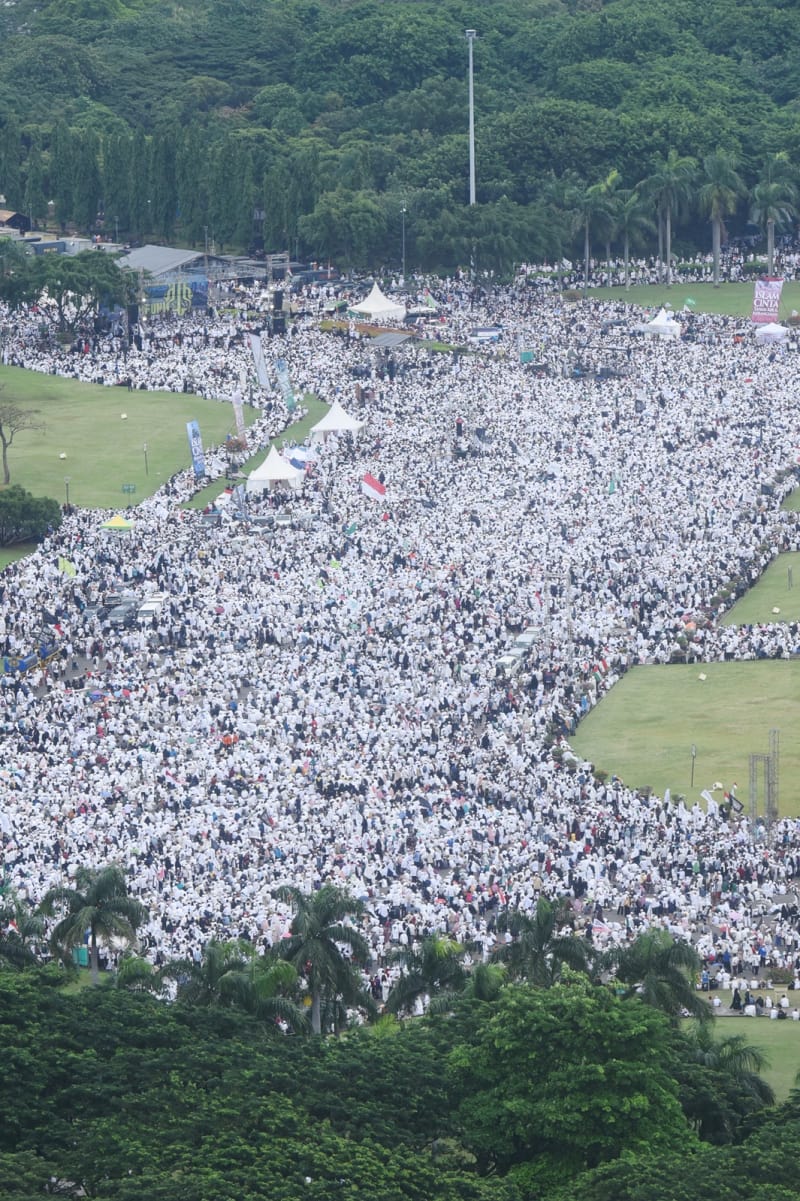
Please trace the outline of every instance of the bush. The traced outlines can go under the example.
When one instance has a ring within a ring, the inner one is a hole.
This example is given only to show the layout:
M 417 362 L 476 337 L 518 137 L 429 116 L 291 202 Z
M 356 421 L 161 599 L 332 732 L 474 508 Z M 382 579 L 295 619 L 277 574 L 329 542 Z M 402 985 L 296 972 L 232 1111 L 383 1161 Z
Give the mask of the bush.
M 10 546 L 18 543 L 39 541 L 49 532 L 58 528 L 61 524 L 62 516 L 58 501 L 51 498 L 35 497 L 17 484 L 0 490 L 0 546 Z

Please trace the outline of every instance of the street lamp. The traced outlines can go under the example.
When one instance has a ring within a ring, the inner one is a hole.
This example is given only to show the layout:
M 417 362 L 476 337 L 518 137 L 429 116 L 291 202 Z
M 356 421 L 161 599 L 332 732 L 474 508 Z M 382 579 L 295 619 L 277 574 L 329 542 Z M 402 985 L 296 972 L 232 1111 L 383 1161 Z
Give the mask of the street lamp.
M 146 476 L 149 476 L 148 453 L 148 445 L 145 441 L 143 445 L 143 449 L 145 468 Z
M 473 68 L 473 44 L 477 35 L 475 30 L 469 28 L 466 32 L 466 37 L 468 44 L 468 76 L 469 98 L 469 205 L 474 206 L 476 202 L 475 140 L 474 135 L 474 91 Z
M 70 503 L 69 487 L 71 479 L 70 475 L 64 477 L 65 492 L 66 506 L 69 507 Z
M 404 205 L 401 210 L 402 224 L 402 272 L 403 280 L 405 283 L 406 269 L 406 237 L 405 230 L 406 208 Z

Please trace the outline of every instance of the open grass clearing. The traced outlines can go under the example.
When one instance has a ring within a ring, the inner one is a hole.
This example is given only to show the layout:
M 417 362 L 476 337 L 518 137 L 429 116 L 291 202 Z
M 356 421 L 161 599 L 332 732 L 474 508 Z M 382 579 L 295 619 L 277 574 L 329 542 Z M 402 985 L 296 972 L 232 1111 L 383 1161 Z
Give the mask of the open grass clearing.
M 719 781 L 727 790 L 736 781 L 739 800 L 748 806 L 749 755 L 769 752 L 769 730 L 781 729 L 779 810 L 782 815 L 800 816 L 800 741 L 793 735 L 800 721 L 800 661 L 772 660 L 685 665 L 639 666 L 628 672 L 581 724 L 571 743 L 575 752 L 601 769 L 618 774 L 630 788 L 650 787 L 661 796 L 668 787 L 673 795 L 684 794 L 689 805 L 701 801 L 700 793 Z M 696 747 L 694 787 L 691 782 L 692 745 Z
M 671 306 L 676 312 L 684 308 L 687 300 L 695 302 L 690 306 L 695 313 L 703 312 L 721 315 L 748 317 L 752 312 L 754 293 L 754 280 L 722 284 L 717 289 L 710 283 L 674 282 L 670 288 L 665 285 L 646 285 L 630 287 L 590 288 L 588 295 L 595 299 L 626 303 L 647 308 Z M 800 281 L 787 281 L 782 290 L 779 321 L 785 320 L 794 310 L 800 310 Z
M 800 620 L 800 553 L 792 552 L 779 555 L 766 569 L 758 580 L 721 619 L 722 625 L 731 626 L 777 622 L 792 622 Z
M 177 471 L 191 463 L 185 423 L 197 419 L 205 445 L 222 443 L 228 433 L 236 433 L 232 405 L 191 395 L 98 386 L 14 368 L 0 367 L 1 400 L 39 411 L 45 430 L 18 433 L 8 454 L 12 480 L 37 496 L 48 496 L 64 503 L 68 486 L 70 502 L 82 507 L 124 508 L 152 494 Z M 249 425 L 257 413 L 245 405 L 245 420 Z M 122 491 L 125 485 L 134 486 L 135 492 Z
M 36 544 L 32 543 L 22 543 L 17 545 L 9 547 L 0 547 L 0 572 L 6 567 L 33 552 L 36 548 Z

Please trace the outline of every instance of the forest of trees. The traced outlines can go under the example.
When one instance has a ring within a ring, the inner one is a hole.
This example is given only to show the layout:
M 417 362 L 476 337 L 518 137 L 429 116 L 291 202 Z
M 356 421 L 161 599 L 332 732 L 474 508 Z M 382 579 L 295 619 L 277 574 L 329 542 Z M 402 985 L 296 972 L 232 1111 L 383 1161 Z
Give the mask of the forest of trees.
M 477 254 L 481 265 L 506 272 L 514 263 L 569 254 L 582 259 L 589 239 L 605 247 L 663 249 L 665 237 L 677 254 L 717 246 L 727 229 L 740 234 L 750 222 L 766 237 L 789 227 L 795 215 L 794 163 L 800 162 L 800 9 L 790 0 L 670 0 L 495 0 L 490 4 L 451 0 L 193 0 L 178 5 L 165 0 L 18 0 L 0 9 L 0 193 L 29 217 L 122 238 L 152 238 L 220 249 L 244 248 L 261 238 L 266 249 L 334 260 L 339 266 L 400 265 L 402 222 L 410 267 L 448 270 Z M 475 28 L 477 204 L 469 208 L 465 28 Z
M 719 1200 L 787 1201 L 794 1193 L 795 1156 L 800 1146 L 800 1091 L 779 1107 L 761 1073 L 766 1063 L 733 1023 L 719 1021 L 691 979 L 699 964 L 692 947 L 652 931 L 608 955 L 568 931 L 569 909 L 541 899 L 533 913 L 510 911 L 503 926 L 510 937 L 493 961 L 468 963 L 463 945 L 435 933 L 393 956 L 401 969 L 382 1012 L 361 981 L 369 951 L 357 927 L 364 904 L 330 884 L 311 894 L 281 890 L 294 912 L 287 938 L 264 954 L 248 940 L 207 943 L 201 955 L 157 966 L 130 952 L 147 917 L 118 866 L 78 870 L 70 886 L 51 888 L 37 908 L 9 891 L 0 896 L 0 1193 L 10 1201 L 57 1195 L 161 1201 L 294 1201 L 301 1196 L 323 1201 L 569 1201 L 706 1201 L 710 1174 Z M 92 986 L 78 988 L 72 953 L 86 947 Z M 100 973 L 101 950 L 128 948 L 114 972 Z M 420 998 L 428 997 L 428 1016 L 409 1018 Z

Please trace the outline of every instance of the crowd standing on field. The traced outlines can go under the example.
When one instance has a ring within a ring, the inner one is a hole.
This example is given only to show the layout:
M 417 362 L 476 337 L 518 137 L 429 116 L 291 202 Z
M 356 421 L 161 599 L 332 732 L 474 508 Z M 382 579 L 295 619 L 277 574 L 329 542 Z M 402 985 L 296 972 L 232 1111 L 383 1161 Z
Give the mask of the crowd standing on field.
M 279 491 L 248 501 L 249 515 L 303 514 L 272 530 L 226 518 L 217 526 L 181 504 L 197 489 L 191 469 L 178 474 L 131 511 L 133 532 L 117 537 L 98 528 L 108 512 L 73 510 L 40 550 L 0 574 L 0 652 L 13 657 L 33 645 L 45 614 L 57 621 L 60 654 L 35 672 L 5 672 L 0 689 L 0 823 L 5 881 L 33 902 L 83 866 L 119 862 L 150 916 L 141 932 L 145 953 L 156 962 L 200 953 L 211 938 L 246 938 L 266 948 L 285 936 L 292 913 L 274 894 L 285 883 L 309 892 L 330 881 L 365 901 L 364 929 L 379 969 L 390 950 L 440 930 L 492 952 L 498 914 L 510 906 L 531 911 L 539 896 L 571 898 L 576 931 L 604 947 L 658 926 L 690 941 L 732 979 L 772 967 L 800 968 L 800 923 L 793 887 L 800 870 L 800 822 L 790 818 L 754 831 L 740 807 L 645 795 L 594 769 L 570 753 L 569 740 L 584 714 L 634 665 L 793 657 L 800 654 L 798 623 L 726 628 L 715 620 L 781 551 L 800 549 L 800 525 L 780 504 L 796 483 L 800 422 L 794 395 L 797 346 L 758 347 L 746 322 L 686 313 L 683 339 L 670 343 L 631 334 L 637 318 L 622 303 L 596 301 L 569 305 L 533 286 L 475 288 L 456 278 L 431 289 L 438 310 L 427 335 L 464 346 L 476 329 L 500 328 L 499 339 L 462 354 L 430 352 L 417 337 L 386 355 L 355 331 L 321 332 L 319 317 L 335 293 L 332 284 L 308 287 L 288 336 L 263 340 L 271 390 L 257 387 L 247 338 L 269 301 L 255 284 L 235 312 L 154 319 L 134 344 L 119 332 L 67 348 L 41 344 L 37 314 L 2 314 L 4 363 L 112 385 L 197 392 L 226 401 L 238 385 L 259 407 L 250 446 L 291 440 L 290 418 L 273 377 L 275 359 L 286 359 L 295 392 L 340 401 L 364 428 L 318 443 L 299 498 Z M 167 596 L 149 625 L 114 630 L 95 611 L 105 594 L 122 588 Z M 534 635 L 519 669 L 498 671 L 498 661 L 524 630 Z M 382 500 L 361 493 L 365 471 L 386 485 Z M 211 450 L 208 471 L 221 476 L 226 455 Z

